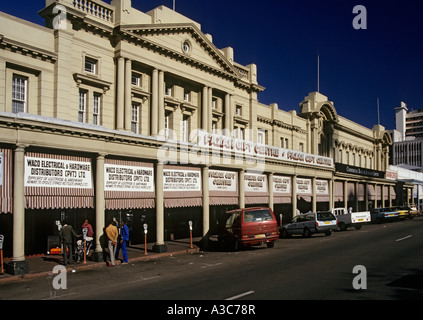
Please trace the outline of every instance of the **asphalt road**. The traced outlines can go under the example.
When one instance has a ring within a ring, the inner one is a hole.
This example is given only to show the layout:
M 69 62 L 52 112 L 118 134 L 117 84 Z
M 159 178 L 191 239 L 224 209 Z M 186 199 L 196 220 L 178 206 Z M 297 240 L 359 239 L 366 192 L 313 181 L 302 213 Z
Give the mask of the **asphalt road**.
M 111 268 L 106 267 L 66 274 L 66 289 L 56 290 L 53 285 L 54 275 L 42 278 L 7 283 L 0 285 L 0 300 L 14 299 L 59 300 L 101 300 L 105 299 L 122 300 L 189 300 L 201 300 L 220 301 L 228 299 L 250 301 L 267 300 L 334 300 L 359 299 L 363 300 L 410 299 L 423 299 L 423 216 L 411 220 L 363 226 L 361 230 L 349 229 L 345 232 L 334 232 L 331 236 L 317 235 L 306 239 L 299 237 L 278 240 L 273 249 L 264 246 L 233 252 L 216 251 L 195 253 L 132 263 Z M 359 275 L 361 285 L 366 284 L 366 289 L 354 290 L 353 281 Z M 364 266 L 366 272 L 353 273 L 353 268 L 358 265 Z

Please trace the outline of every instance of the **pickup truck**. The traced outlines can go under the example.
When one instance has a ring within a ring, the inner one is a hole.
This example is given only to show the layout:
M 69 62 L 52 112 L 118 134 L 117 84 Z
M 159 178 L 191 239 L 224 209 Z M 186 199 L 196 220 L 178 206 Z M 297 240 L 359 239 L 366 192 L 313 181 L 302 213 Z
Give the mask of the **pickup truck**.
M 353 212 L 349 213 L 345 208 L 336 208 L 332 209 L 332 211 L 333 215 L 334 214 L 338 221 L 338 226 L 341 231 L 345 231 L 348 227 L 352 226 L 357 230 L 361 229 L 363 223 L 370 222 L 371 220 L 371 216 L 370 211 L 358 212 Z

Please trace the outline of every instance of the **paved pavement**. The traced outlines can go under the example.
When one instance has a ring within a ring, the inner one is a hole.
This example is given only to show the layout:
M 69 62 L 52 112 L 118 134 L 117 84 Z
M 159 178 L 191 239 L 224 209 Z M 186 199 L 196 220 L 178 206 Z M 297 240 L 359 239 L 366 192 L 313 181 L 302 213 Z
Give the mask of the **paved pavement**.
M 128 262 L 130 263 L 136 261 L 155 259 L 168 256 L 196 252 L 200 250 L 199 243 L 202 238 L 193 238 L 193 248 L 191 248 L 191 239 L 183 239 L 165 242 L 168 252 L 158 253 L 153 252 L 152 248 L 155 243 L 147 243 L 147 254 L 145 254 L 145 249 L 144 244 L 140 245 L 132 245 L 128 247 Z M 29 273 L 27 274 L 15 276 L 5 273 L 0 275 L 0 284 L 4 282 L 26 279 L 47 275 L 52 272 L 53 268 L 57 265 L 64 265 L 62 255 L 36 255 L 34 256 L 26 257 L 26 260 L 29 264 Z M 107 262 L 96 262 L 89 258 L 88 257 L 86 263 L 74 263 L 67 266 L 67 271 L 78 270 L 83 270 L 101 267 L 107 267 Z M 4 264 L 8 263 L 11 259 L 5 259 Z M 122 259 L 122 255 L 120 251 L 119 258 Z M 120 259 L 115 263 L 120 264 Z

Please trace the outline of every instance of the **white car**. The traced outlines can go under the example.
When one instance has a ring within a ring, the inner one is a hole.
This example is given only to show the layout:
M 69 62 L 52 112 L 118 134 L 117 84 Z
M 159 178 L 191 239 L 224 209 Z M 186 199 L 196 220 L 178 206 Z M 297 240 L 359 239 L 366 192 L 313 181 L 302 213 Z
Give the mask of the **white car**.
M 333 230 L 335 230 L 338 228 L 337 223 L 337 218 L 329 211 L 325 212 L 321 212 L 302 214 L 295 216 L 291 222 L 283 225 L 280 229 L 280 234 L 282 238 L 288 237 L 292 235 L 298 234 L 304 237 L 310 237 L 316 233 L 323 233 L 327 236 L 331 235 Z

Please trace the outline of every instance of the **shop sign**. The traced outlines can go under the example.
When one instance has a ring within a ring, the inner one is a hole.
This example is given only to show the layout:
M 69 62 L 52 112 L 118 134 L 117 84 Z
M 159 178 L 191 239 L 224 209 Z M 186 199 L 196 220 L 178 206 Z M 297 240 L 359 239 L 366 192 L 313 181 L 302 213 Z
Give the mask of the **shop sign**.
M 201 172 L 197 170 L 190 170 L 168 169 L 163 169 L 163 191 L 201 191 Z
M 337 172 L 353 174 L 361 176 L 365 176 L 377 178 L 384 178 L 385 176 L 385 172 L 373 170 L 365 168 L 358 167 L 337 163 L 335 164 L 336 170 Z
M 243 154 L 246 156 L 255 157 L 259 159 L 266 159 L 279 160 L 294 163 L 329 168 L 333 168 L 333 160 L 332 158 L 286 149 L 271 146 L 238 139 L 216 134 L 212 134 L 200 130 L 198 133 L 198 145 L 202 148 L 210 148 L 226 152 L 233 152 L 239 154 Z
M 209 170 L 209 191 L 229 191 L 236 192 L 237 188 L 237 180 L 236 178 L 237 176 L 236 172 L 225 171 L 215 170 Z
M 81 188 L 92 189 L 92 167 L 90 162 L 86 162 L 67 160 L 44 158 L 33 157 L 25 156 L 25 187 L 42 187 L 65 188 Z
M 105 184 L 104 189 L 106 191 L 124 191 L 131 192 L 135 191 L 144 192 L 154 192 L 154 169 L 151 167 L 144 167 L 132 166 L 109 164 L 104 164 L 104 175 L 105 179 L 104 184 Z
M 263 174 L 247 173 L 245 173 L 244 178 L 244 183 L 245 192 L 267 192 L 267 176 Z
M 317 180 L 316 178 L 316 188 L 315 186 L 316 195 L 329 195 L 329 188 L 328 181 L 326 180 Z
M 276 176 L 274 174 L 273 179 L 273 189 L 274 193 L 285 194 L 291 195 L 291 179 L 290 177 Z
M 312 194 L 312 190 L 311 185 L 312 187 L 311 179 L 305 179 L 297 178 L 297 194 Z

